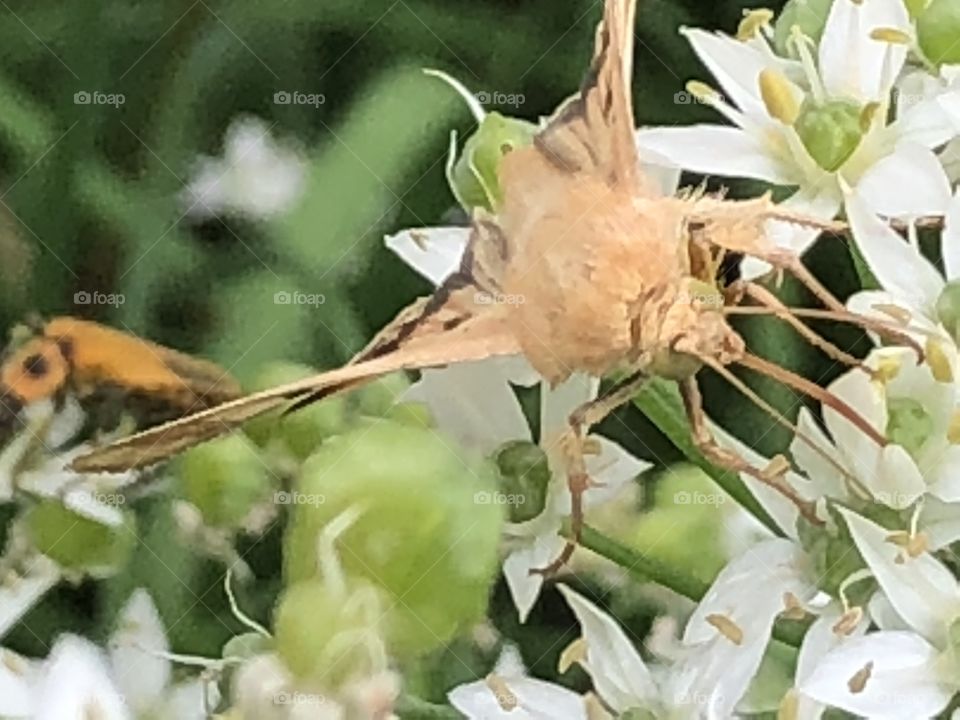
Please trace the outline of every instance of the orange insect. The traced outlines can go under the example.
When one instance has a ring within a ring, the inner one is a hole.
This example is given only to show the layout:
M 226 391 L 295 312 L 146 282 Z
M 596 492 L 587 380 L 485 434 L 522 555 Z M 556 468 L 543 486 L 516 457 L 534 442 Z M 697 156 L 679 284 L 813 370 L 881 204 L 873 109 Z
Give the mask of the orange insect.
M 115 398 L 145 426 L 172 419 L 237 398 L 241 392 L 238 383 L 225 371 L 214 363 L 201 360 L 94 322 L 68 317 L 57 317 L 36 328 L 35 334 L 9 349 L 0 367 L 0 431 L 10 432 L 24 407 L 47 399 L 59 402 L 68 393 L 72 393 L 84 404 L 94 405 Z

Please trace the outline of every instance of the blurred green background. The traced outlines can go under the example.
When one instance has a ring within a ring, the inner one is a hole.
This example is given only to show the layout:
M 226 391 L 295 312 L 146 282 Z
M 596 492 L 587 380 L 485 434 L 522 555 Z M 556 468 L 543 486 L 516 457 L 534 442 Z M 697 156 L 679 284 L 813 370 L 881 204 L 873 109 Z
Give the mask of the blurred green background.
M 595 0 L 272 0 L 43 2 L 4 0 L 0 6 L 0 322 L 7 329 L 31 313 L 90 317 L 219 362 L 246 382 L 270 359 L 300 360 L 322 368 L 344 362 L 405 303 L 431 288 L 383 246 L 383 236 L 405 227 L 464 222 L 447 187 L 444 168 L 451 129 L 466 137 L 475 126 L 465 104 L 448 86 L 421 73 L 422 67 L 445 70 L 473 91 L 524 96 L 522 105 L 491 108 L 532 119 L 547 114 L 576 89 L 587 65 L 602 4 Z M 174 547 L 166 512 L 148 506 L 141 547 L 131 572 L 95 590 L 89 585 L 59 591 L 29 617 L 31 632 L 16 631 L 9 644 L 40 655 L 54 633 L 72 628 L 104 636 L 128 588 L 141 583 L 154 588 L 178 651 L 213 654 L 238 625 L 226 610 L 219 566 L 199 563 Z M 304 194 L 291 210 L 266 221 L 229 213 L 202 219 L 189 212 L 185 192 L 202 156 L 222 157 L 226 128 L 239 117 L 259 117 L 274 138 L 300 153 L 306 168 Z M 748 1 L 640 0 L 634 92 L 636 113 L 640 124 L 681 124 L 715 119 L 708 109 L 673 100 L 690 78 L 710 79 L 677 30 L 686 24 L 734 32 Z M 245 608 L 264 621 L 279 581 L 276 536 L 241 547 L 262 583 L 241 593 Z M 619 438 L 640 454 L 651 455 L 636 438 L 642 435 L 659 458 L 675 458 L 630 409 L 630 436 Z M 769 334 L 766 343 L 794 366 L 810 353 Z M 323 294 L 321 305 L 276 305 L 276 292 Z M 277 91 L 324 95 L 317 106 L 275 104 Z M 120 306 L 77 304 L 75 292 L 123 294 Z M 123 94 L 120 105 L 76 102 L 76 93 Z M 501 587 L 493 608 L 501 617 L 513 617 Z M 778 403 L 794 415 L 797 400 L 788 392 Z M 766 441 L 771 450 L 785 439 L 776 431 Z M 840 284 L 853 281 L 844 259 Z M 549 594 L 544 617 L 560 601 Z M 536 642 L 564 646 L 543 635 Z

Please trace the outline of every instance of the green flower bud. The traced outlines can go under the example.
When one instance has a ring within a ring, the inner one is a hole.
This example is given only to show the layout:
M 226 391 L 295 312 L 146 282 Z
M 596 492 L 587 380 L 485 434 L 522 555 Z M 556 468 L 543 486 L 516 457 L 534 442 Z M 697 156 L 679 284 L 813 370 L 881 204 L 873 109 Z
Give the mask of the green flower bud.
M 960 0 L 933 0 L 917 19 L 917 33 L 919 45 L 926 58 L 938 66 L 943 65 L 960 63 L 960 4 Z
M 323 502 L 294 504 L 284 548 L 285 574 L 289 583 L 312 579 L 318 572 L 318 535 L 327 523 L 350 509 L 359 511 L 359 517 L 337 540 L 342 566 L 349 577 L 368 579 L 396 601 L 388 602 L 388 645 L 393 656 L 409 656 L 441 646 L 461 628 L 481 617 L 498 564 L 498 544 L 503 521 L 502 506 L 483 501 L 495 488 L 495 470 L 490 464 L 473 462 L 457 454 L 451 442 L 438 436 L 435 432 L 379 419 L 326 442 L 304 463 L 296 490 L 303 496 L 323 498 Z
M 279 601 L 274 619 L 275 643 L 279 654 L 287 666 L 298 679 L 323 687 L 337 687 L 350 677 L 368 675 L 375 669 L 371 666 L 376 656 L 371 651 L 373 644 L 379 641 L 381 630 L 378 625 L 382 612 L 377 599 L 377 590 L 366 584 L 349 590 L 347 596 L 334 591 L 322 580 L 315 579 L 293 584 L 285 590 Z
M 524 441 L 513 441 L 502 446 L 496 451 L 495 460 L 500 472 L 500 491 L 503 496 L 513 500 L 507 503 L 509 520 L 515 523 L 521 523 L 537 517 L 545 508 L 551 476 L 546 453 L 536 444 Z
M 780 55 L 797 58 L 796 49 L 790 41 L 794 26 L 798 27 L 801 33 L 818 44 L 823 33 L 827 18 L 833 5 L 834 0 L 789 0 L 784 7 L 774 25 L 774 44 L 777 51 Z
M 856 104 L 841 100 L 834 100 L 819 104 L 809 101 L 805 103 L 794 125 L 802 142 L 818 165 L 829 172 L 837 171 L 850 157 L 858 147 L 863 137 L 863 128 L 862 123 L 863 109 Z
M 334 396 L 315 403 L 293 413 L 286 415 L 280 410 L 266 414 L 247 423 L 244 427 L 245 432 L 258 444 L 265 448 L 272 439 L 280 439 L 295 457 L 304 459 L 326 438 L 341 432 L 348 424 L 346 399 L 341 396 Z M 308 366 L 291 363 L 276 362 L 268 365 L 255 381 L 253 390 L 261 390 L 296 381 L 317 374 L 316 370 Z
M 503 156 L 515 148 L 531 145 L 538 126 L 529 122 L 504 116 L 496 112 L 489 112 L 475 133 L 469 137 L 465 144 L 461 155 L 452 169 L 449 180 L 454 193 L 461 205 L 469 212 L 478 206 L 495 212 L 503 198 L 499 177 L 499 168 Z
M 953 280 L 948 282 L 938 298 L 935 305 L 937 317 L 949 334 L 956 340 L 960 341 L 960 280 Z
M 361 414 L 373 417 L 384 417 L 397 405 L 403 395 L 410 386 L 410 383 L 406 376 L 401 373 L 394 373 L 380 378 L 358 389 L 353 395 L 352 400 Z
M 269 498 L 274 489 L 273 477 L 253 444 L 238 435 L 231 435 L 193 448 L 180 458 L 176 475 L 181 496 L 199 509 L 208 525 L 215 527 L 238 528 L 254 507 Z
M 400 424 L 426 429 L 434 427 L 434 420 L 427 404 L 416 402 L 403 402 L 396 405 L 386 413 L 385 418 Z
M 31 541 L 38 550 L 66 569 L 88 571 L 117 570 L 123 567 L 129 559 L 136 545 L 136 522 L 132 511 L 120 510 L 123 519 L 120 525 L 104 524 L 72 510 L 55 500 L 43 500 L 26 513 L 26 524 Z
M 888 400 L 888 420 L 885 434 L 891 442 L 902 446 L 912 458 L 917 459 L 922 448 L 934 429 L 934 422 L 921 403 L 911 398 L 893 398 Z

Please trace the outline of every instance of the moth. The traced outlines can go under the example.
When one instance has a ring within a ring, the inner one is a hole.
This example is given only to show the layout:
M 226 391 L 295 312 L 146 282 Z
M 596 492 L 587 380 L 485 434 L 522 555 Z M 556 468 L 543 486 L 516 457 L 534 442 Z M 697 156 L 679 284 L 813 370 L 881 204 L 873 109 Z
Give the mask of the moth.
M 520 354 L 552 385 L 578 372 L 600 377 L 618 373 L 627 378 L 606 395 L 576 410 L 558 443 L 565 459 L 572 503 L 570 543 L 545 573 L 561 568 L 576 547 L 583 523 L 582 495 L 591 485 L 585 463 L 590 428 L 632 397 L 651 376 L 670 378 L 679 384 L 697 446 L 711 462 L 739 473 L 748 473 L 789 497 L 811 522 L 819 522 L 811 504 L 798 497 L 783 478 L 789 465 L 783 457 L 760 469 L 715 443 L 706 422 L 695 374 L 704 366 L 715 369 L 771 412 L 728 368 L 737 364 L 772 376 L 838 410 L 878 442 L 885 441 L 850 408 L 811 383 L 750 354 L 727 318 L 738 311 L 761 312 L 782 318 L 838 361 L 860 363 L 818 336 L 800 318 L 804 315 L 850 322 L 903 340 L 895 328 L 851 314 L 806 270 L 797 255 L 768 241 L 764 225 L 773 219 L 827 230 L 841 230 L 842 226 L 784 212 L 767 197 L 737 202 L 701 193 L 664 197 L 640 169 L 630 97 L 635 0 L 606 0 L 592 64 L 579 93 L 568 100 L 546 121 L 530 146 L 513 149 L 503 158 L 499 176 L 504 199 L 496 214 L 477 212 L 461 267 L 432 295 L 406 308 L 348 365 L 311 378 L 239 399 L 130 437 L 74 461 L 75 470 L 114 471 L 149 465 L 191 446 L 233 430 L 256 415 L 281 407 L 297 408 L 391 372 Z M 722 290 L 716 284 L 718 263 L 728 251 L 753 256 L 799 278 L 828 309 L 789 310 L 761 286 L 743 281 Z M 489 304 L 485 299 L 504 295 L 524 298 L 523 303 Z M 738 307 L 745 297 L 759 306 Z
M 58 403 L 70 392 L 84 405 L 99 412 L 108 408 L 134 415 L 140 426 L 155 424 L 236 399 L 242 394 L 239 384 L 224 370 L 212 362 L 204 361 L 97 323 L 63 316 L 26 328 L 27 335 L 11 346 L 0 364 L 0 433 L 7 434 L 13 431 L 23 409 L 39 401 L 48 400 Z

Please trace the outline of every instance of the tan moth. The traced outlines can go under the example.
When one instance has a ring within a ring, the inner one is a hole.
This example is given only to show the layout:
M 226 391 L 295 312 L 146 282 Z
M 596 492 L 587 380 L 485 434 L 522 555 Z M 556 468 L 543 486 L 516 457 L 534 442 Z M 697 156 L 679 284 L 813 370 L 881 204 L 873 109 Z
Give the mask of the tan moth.
M 121 440 L 74 461 L 75 470 L 115 471 L 150 465 L 198 443 L 236 429 L 253 417 L 282 406 L 293 409 L 392 372 L 521 353 L 550 384 L 560 383 L 576 371 L 596 376 L 622 372 L 627 378 L 609 393 L 575 411 L 559 444 L 565 458 L 572 501 L 572 541 L 546 572 L 562 566 L 573 551 L 583 524 L 582 495 L 590 485 L 584 460 L 590 428 L 632 397 L 650 376 L 674 379 L 680 387 L 697 446 L 714 464 L 756 477 L 788 496 L 811 522 L 818 522 L 811 505 L 799 498 L 782 477 L 789 465 L 781 456 L 761 470 L 715 443 L 705 420 L 695 374 L 703 366 L 714 368 L 770 413 L 774 413 L 726 368 L 735 364 L 768 374 L 836 409 L 880 443 L 886 442 L 853 411 L 817 386 L 748 353 L 742 339 L 728 323 L 727 316 L 741 311 L 769 313 L 788 322 L 801 334 L 840 362 L 859 363 L 812 332 L 799 318 L 805 315 L 851 322 L 909 343 L 895 328 L 853 315 L 809 274 L 796 255 L 771 244 L 764 225 L 774 219 L 828 230 L 839 226 L 782 212 L 766 197 L 739 203 L 697 193 L 665 198 L 642 173 L 634 140 L 634 121 L 630 98 L 635 0 L 606 0 L 592 65 L 580 92 L 562 105 L 537 134 L 531 146 L 515 149 L 503 158 L 500 177 L 504 200 L 495 215 L 478 211 L 473 220 L 471 238 L 460 269 L 433 294 L 404 309 L 349 365 L 305 380 L 245 397 Z M 829 310 L 792 311 L 760 285 L 742 282 L 722 291 L 716 285 L 717 265 L 725 252 L 743 253 L 766 261 L 779 271 L 793 273 Z M 523 297 L 524 303 L 484 303 L 490 294 Z M 750 297 L 759 307 L 736 307 L 742 297 Z

